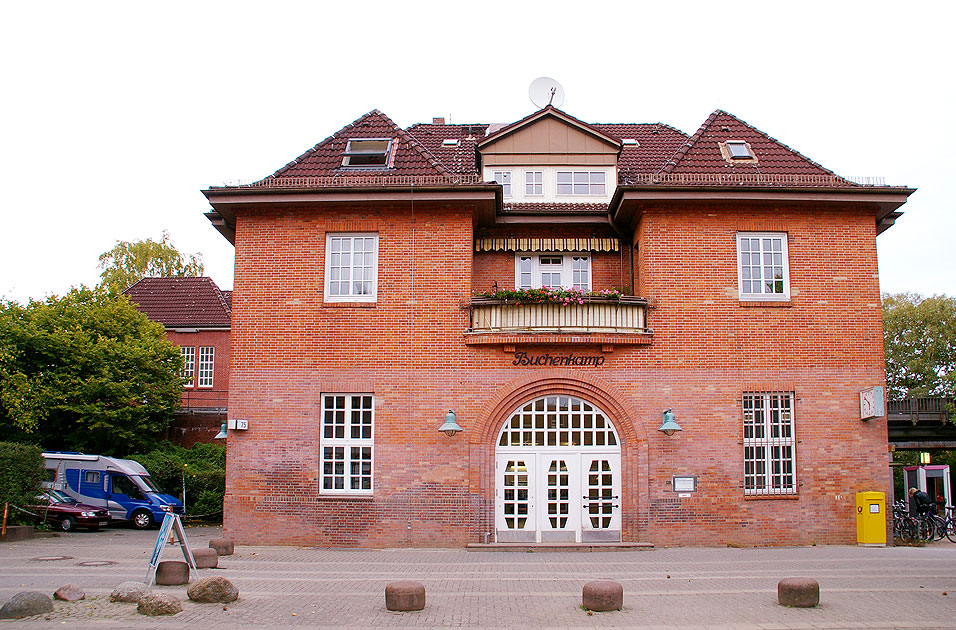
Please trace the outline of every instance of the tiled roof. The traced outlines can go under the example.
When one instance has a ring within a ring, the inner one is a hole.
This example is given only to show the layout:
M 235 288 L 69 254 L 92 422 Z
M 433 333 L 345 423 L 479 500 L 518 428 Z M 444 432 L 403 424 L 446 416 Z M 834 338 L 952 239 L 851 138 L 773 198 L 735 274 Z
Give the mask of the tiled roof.
M 853 187 L 857 185 L 842 178 L 761 131 L 725 111 L 717 110 L 711 115 L 691 138 L 669 159 L 660 172 L 665 175 L 711 175 L 722 174 L 764 176 L 769 178 L 800 177 L 819 184 Z M 744 141 L 750 145 L 755 159 L 727 160 L 721 152 L 720 143 L 734 140 Z
M 465 174 L 474 174 L 477 168 L 475 147 L 477 142 L 483 140 L 488 124 L 415 124 L 408 128 L 407 132 L 414 138 L 446 168 L 451 172 Z M 442 143 L 447 139 L 459 140 L 457 146 L 446 146 Z
M 607 135 L 620 140 L 633 139 L 638 141 L 638 146 L 624 145 L 618 160 L 619 181 L 623 183 L 627 181 L 629 175 L 657 173 L 670 157 L 688 140 L 687 134 L 666 124 L 656 123 L 653 124 L 592 124 L 591 127 Z
M 275 172 L 270 178 L 348 176 L 365 175 L 426 176 L 442 175 L 448 172 L 420 143 L 379 110 L 373 110 L 319 143 L 292 162 Z M 390 160 L 394 160 L 393 168 L 369 168 L 343 167 L 342 162 L 348 141 L 362 138 L 386 138 L 398 140 L 392 147 Z
M 608 204 L 596 203 L 557 203 L 551 202 L 529 203 L 514 203 L 504 202 L 502 211 L 507 213 L 522 214 L 535 214 L 540 213 L 551 214 L 560 213 L 608 213 Z
M 124 294 L 133 302 L 137 309 L 145 314 L 152 320 L 160 323 L 167 327 L 229 327 L 231 322 L 231 291 L 222 292 L 210 277 L 162 277 L 142 279 L 125 290 Z

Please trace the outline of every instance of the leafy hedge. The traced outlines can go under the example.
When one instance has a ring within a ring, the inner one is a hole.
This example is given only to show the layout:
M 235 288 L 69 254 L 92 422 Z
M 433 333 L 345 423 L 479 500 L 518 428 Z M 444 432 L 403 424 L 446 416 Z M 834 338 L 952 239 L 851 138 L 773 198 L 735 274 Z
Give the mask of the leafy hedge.
M 25 508 L 35 502 L 36 493 L 40 483 L 45 477 L 45 468 L 41 450 L 34 445 L 5 442 L 0 442 L 0 493 L 0 504 L 9 503 Z M 33 521 L 27 514 L 11 508 L 7 519 L 10 524 L 29 524 Z
M 148 470 L 153 481 L 166 493 L 182 498 L 183 485 L 185 480 L 186 498 L 186 516 L 191 517 L 207 515 L 203 521 L 222 522 L 222 506 L 225 484 L 225 447 L 217 444 L 195 444 L 190 450 L 164 441 L 155 449 L 145 453 L 128 455 L 127 457 L 140 463 Z

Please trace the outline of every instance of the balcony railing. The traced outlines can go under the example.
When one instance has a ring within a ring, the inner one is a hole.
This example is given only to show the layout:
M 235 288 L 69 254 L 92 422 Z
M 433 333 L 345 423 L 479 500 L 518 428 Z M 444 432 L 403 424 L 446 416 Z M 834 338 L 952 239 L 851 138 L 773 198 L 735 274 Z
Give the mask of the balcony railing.
M 220 413 L 227 411 L 228 397 L 228 391 L 220 391 L 201 389 L 187 389 L 183 391 L 179 413 Z
M 647 299 L 626 296 L 616 300 L 600 297 L 585 297 L 582 304 L 532 303 L 520 303 L 489 298 L 473 298 L 470 305 L 470 333 L 575 333 L 650 334 L 646 319 Z

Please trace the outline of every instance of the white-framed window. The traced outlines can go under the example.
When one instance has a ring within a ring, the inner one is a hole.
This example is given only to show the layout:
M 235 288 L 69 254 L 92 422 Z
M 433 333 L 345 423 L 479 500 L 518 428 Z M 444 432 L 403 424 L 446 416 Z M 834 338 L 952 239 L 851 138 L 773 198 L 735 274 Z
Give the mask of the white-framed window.
M 325 494 L 373 494 L 373 445 L 374 411 L 372 394 L 322 394 L 322 424 L 320 493 Z
M 388 167 L 389 156 L 392 140 L 385 138 L 377 139 L 357 139 L 348 141 L 341 165 L 350 167 L 383 168 Z
M 743 416 L 744 478 L 745 495 L 771 495 L 796 494 L 793 392 L 758 392 L 754 393 L 744 393 L 742 398 Z
M 516 267 L 515 286 L 519 289 L 544 288 L 573 288 L 585 292 L 591 290 L 590 255 L 585 253 L 565 253 L 516 253 Z
M 512 192 L 511 185 L 512 175 L 512 171 L 494 171 L 494 181 L 502 186 L 502 191 L 503 197 L 512 197 Z
M 527 171 L 525 174 L 525 196 L 541 196 L 544 194 L 543 185 L 543 171 Z
M 790 300 L 790 294 L 787 239 L 787 233 L 737 233 L 737 242 L 739 299 L 744 300 Z
M 208 388 L 213 387 L 214 381 L 214 372 L 215 348 L 210 346 L 199 347 L 199 354 L 197 374 L 197 386 Z
M 325 289 L 325 301 L 374 302 L 377 298 L 377 267 L 378 235 L 374 233 L 335 234 L 331 233 L 327 235 L 326 250 Z
M 181 347 L 181 353 L 183 360 L 183 367 L 181 373 L 181 377 L 185 380 L 184 387 L 194 387 L 195 348 L 190 346 L 188 347 Z
M 606 173 L 602 171 L 558 171 L 556 175 L 557 187 L 557 195 L 604 196 L 606 188 Z

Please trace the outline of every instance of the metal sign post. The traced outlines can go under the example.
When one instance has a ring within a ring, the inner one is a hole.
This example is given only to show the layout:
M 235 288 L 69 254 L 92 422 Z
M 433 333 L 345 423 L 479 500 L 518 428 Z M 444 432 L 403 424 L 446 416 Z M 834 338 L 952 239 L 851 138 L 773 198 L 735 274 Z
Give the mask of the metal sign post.
M 147 587 L 152 585 L 162 551 L 166 545 L 170 535 L 174 533 L 178 540 L 186 562 L 191 572 L 197 570 L 194 558 L 188 543 L 180 515 L 170 512 L 166 512 L 154 547 L 145 581 Z

